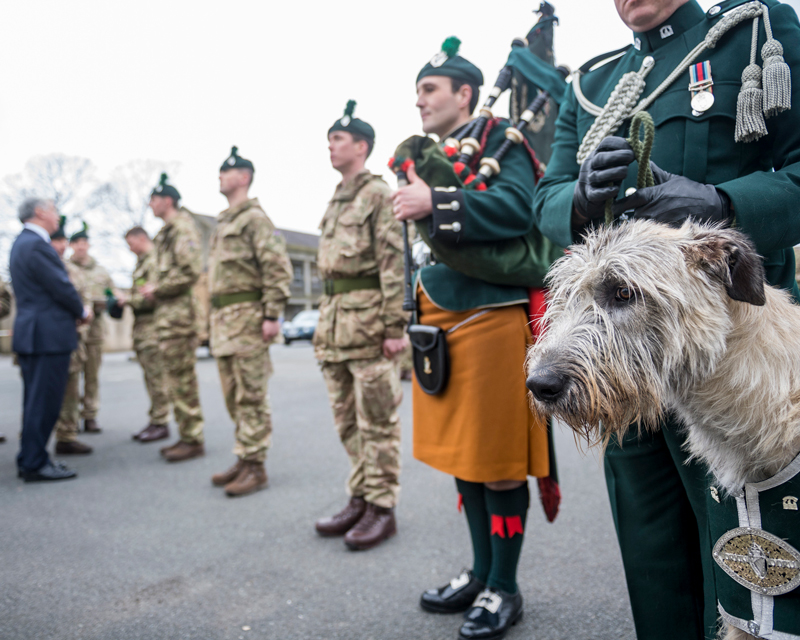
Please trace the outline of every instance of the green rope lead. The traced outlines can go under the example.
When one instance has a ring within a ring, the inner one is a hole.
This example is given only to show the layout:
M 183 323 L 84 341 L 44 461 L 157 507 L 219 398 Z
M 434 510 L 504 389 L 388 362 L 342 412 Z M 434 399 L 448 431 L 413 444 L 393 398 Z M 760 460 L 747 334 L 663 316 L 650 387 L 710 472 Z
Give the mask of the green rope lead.
M 635 158 L 638 164 L 637 189 L 654 186 L 654 179 L 650 163 L 650 158 L 655 136 L 655 129 L 652 117 L 645 111 L 640 111 L 633 116 L 627 141 L 633 150 Z M 606 200 L 605 209 L 605 225 L 611 225 L 614 221 L 612 210 L 613 198 Z

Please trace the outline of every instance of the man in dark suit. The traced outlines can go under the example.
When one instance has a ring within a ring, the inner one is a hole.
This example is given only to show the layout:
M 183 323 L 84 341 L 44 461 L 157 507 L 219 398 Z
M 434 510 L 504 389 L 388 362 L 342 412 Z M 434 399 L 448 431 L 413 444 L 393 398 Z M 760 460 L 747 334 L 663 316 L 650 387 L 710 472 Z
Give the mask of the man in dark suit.
M 59 463 L 50 460 L 45 447 L 59 415 L 67 381 L 70 355 L 77 345 L 76 324 L 92 320 L 92 310 L 84 306 L 79 295 L 69 280 L 65 267 L 50 243 L 50 235 L 59 228 L 59 215 L 52 201 L 30 198 L 19 207 L 19 218 L 25 228 L 14 242 L 10 257 L 10 270 L 17 303 L 17 311 L 13 332 L 13 349 L 17 354 L 24 385 L 23 424 L 20 451 L 17 457 L 19 476 L 27 482 L 61 480 L 76 477 L 76 473 Z

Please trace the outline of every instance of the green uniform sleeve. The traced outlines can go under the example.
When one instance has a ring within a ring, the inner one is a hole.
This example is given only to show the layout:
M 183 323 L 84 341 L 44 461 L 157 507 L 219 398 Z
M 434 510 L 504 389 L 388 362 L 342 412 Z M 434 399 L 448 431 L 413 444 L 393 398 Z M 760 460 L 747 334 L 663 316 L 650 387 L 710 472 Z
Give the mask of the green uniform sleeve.
M 261 286 L 264 317 L 277 318 L 283 314 L 287 302 L 290 296 L 290 286 L 293 275 L 291 262 L 287 254 L 285 240 L 275 232 L 266 217 L 262 215 L 253 219 L 250 235 L 253 253 L 256 259 L 261 276 Z
M 388 191 L 382 191 L 376 194 L 375 210 L 372 219 L 376 261 L 378 265 L 382 296 L 380 313 L 385 329 L 385 339 L 398 339 L 403 337 L 408 315 L 403 311 L 404 287 L 404 263 L 402 231 L 402 224 L 394 218 L 391 200 Z
M 173 298 L 188 292 L 198 279 L 202 268 L 202 258 L 199 239 L 196 230 L 186 225 L 177 226 L 173 230 L 175 237 L 172 252 L 170 268 L 165 272 L 160 273 L 159 281 L 154 293 L 156 298 Z
M 797 209 L 800 198 L 800 73 L 800 24 L 794 10 L 788 5 L 779 4 L 769 11 L 775 38 L 783 44 L 785 59 L 792 71 L 792 88 L 791 109 L 766 120 L 769 135 L 756 142 L 763 150 L 764 169 L 736 179 L 718 184 L 717 188 L 729 196 L 734 208 L 735 224 L 753 240 L 758 251 L 763 254 L 779 249 L 786 249 L 800 243 L 800 214 Z
M 570 87 L 567 97 L 560 108 L 552 150 L 552 154 L 544 176 L 537 186 L 533 201 L 533 217 L 542 233 L 558 246 L 566 247 L 573 243 L 571 224 L 573 195 L 580 167 L 576 160 L 579 144 L 576 121 L 578 108 L 574 93 Z

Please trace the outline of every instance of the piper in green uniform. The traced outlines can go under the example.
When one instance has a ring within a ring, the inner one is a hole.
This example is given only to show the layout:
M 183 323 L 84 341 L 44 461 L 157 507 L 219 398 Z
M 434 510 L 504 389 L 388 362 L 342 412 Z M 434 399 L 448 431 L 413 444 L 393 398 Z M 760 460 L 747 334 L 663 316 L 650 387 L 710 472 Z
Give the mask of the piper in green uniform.
M 763 257 L 768 282 L 797 294 L 792 246 L 800 241 L 800 111 L 787 110 L 800 83 L 790 89 L 790 72 L 800 68 L 800 26 L 793 10 L 773 0 L 763 3 L 728 0 L 703 11 L 695 0 L 644 0 L 637 3 L 614 0 L 621 18 L 633 31 L 634 45 L 592 71 L 603 57 L 586 64 L 573 79 L 573 91 L 561 107 L 551 161 L 535 195 L 534 213 L 543 232 L 562 246 L 578 240 L 586 228 L 603 222 L 605 200 L 636 186 L 635 156 L 623 138 L 636 104 L 653 116 L 656 132 L 652 158 L 656 186 L 641 189 L 613 205 L 614 216 L 631 215 L 677 225 L 687 218 L 733 224 L 749 235 Z M 717 616 L 711 540 L 706 510 L 707 468 L 695 462 L 687 463 L 677 423 L 668 419 L 658 433 L 630 437 L 622 447 L 612 444 L 605 454 L 606 477 L 639 640 L 714 638 Z M 624 74 L 629 74 L 616 93 L 628 101 L 604 107 Z
M 521 381 L 516 379 L 531 340 L 526 309 L 529 294 L 525 288 L 490 284 L 439 263 L 420 270 L 417 282 L 418 322 L 445 331 L 452 369 L 446 387 L 434 396 L 424 393 L 416 376 L 413 386 L 414 457 L 455 477 L 473 541 L 474 566 L 446 585 L 423 593 L 420 603 L 425 610 L 445 613 L 466 611 L 459 638 L 500 638 L 522 615 L 522 597 L 516 583 L 516 569 L 522 544 L 529 501 L 527 475 L 546 477 L 549 471 L 546 425 L 534 424 Z M 457 248 L 463 241 L 480 240 L 488 244 L 524 236 L 534 228 L 530 208 L 534 184 L 534 161 L 523 145 L 515 145 L 503 159 L 502 171 L 484 191 L 431 187 L 418 177 L 412 166 L 408 171 L 409 185 L 398 190 L 393 198 L 394 213 L 399 220 L 420 220 L 428 224 L 428 234 Z M 442 142 L 470 124 L 484 77 L 477 67 L 457 54 L 458 40 L 450 38 L 417 77 L 417 102 L 424 132 L 437 135 Z M 499 122 L 488 133 L 485 146 L 477 155 L 491 156 L 503 142 L 508 124 Z

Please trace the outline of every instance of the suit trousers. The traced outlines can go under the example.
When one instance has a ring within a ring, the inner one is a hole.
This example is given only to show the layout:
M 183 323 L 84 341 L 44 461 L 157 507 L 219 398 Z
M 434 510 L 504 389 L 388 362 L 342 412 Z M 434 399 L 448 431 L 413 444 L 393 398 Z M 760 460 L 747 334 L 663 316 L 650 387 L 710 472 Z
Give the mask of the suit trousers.
M 604 458 L 606 480 L 621 552 L 638 640 L 713 640 L 716 636 L 717 605 L 711 534 L 706 507 L 706 494 L 709 489 L 708 468 L 697 460 L 687 464 L 688 455 L 682 449 L 685 440 L 678 422 L 667 419 L 656 433 L 644 432 L 639 438 L 634 425 L 620 447 L 616 440 L 611 441 Z
M 59 415 L 69 374 L 69 368 L 71 353 L 58 354 L 17 354 L 22 375 L 24 387 L 22 432 L 17 464 L 19 470 L 30 472 L 39 470 L 49 462 L 46 446 Z

